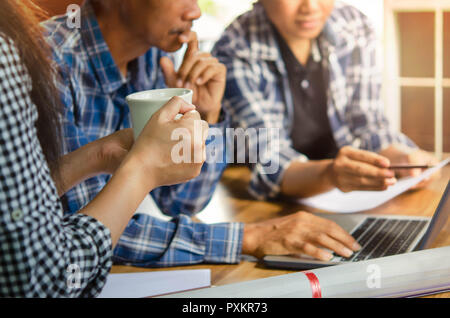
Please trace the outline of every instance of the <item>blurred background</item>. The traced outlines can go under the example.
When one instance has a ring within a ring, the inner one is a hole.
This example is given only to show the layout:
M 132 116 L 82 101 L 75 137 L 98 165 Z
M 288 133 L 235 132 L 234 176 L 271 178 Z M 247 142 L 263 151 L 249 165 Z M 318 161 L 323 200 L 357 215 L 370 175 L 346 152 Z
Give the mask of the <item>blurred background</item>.
M 387 116 L 396 128 L 404 132 L 424 149 L 435 152 L 438 157 L 450 155 L 450 0 L 343 0 L 358 8 L 370 18 L 376 30 L 379 41 L 379 59 L 383 63 L 384 79 L 383 96 Z M 251 8 L 255 0 L 198 0 L 204 16 L 194 24 L 194 30 L 198 33 L 203 50 L 210 50 L 224 28 L 238 16 Z M 83 0 L 33 0 L 48 12 L 50 16 L 64 13 L 68 5 L 74 3 L 81 4 Z

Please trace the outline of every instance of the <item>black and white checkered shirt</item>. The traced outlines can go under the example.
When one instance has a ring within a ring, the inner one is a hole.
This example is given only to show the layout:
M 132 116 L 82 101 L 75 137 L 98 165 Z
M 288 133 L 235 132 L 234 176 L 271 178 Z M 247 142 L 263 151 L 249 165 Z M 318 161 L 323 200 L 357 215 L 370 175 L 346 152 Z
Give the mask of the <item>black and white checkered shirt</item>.
M 26 68 L 20 59 L 18 51 L 13 42 L 0 34 L 0 226 L 0 297 L 93 297 L 101 291 L 111 266 L 111 240 L 109 230 L 93 218 L 79 214 L 63 218 L 63 211 L 37 136 L 35 125 L 38 115 L 37 109 L 30 97 L 32 82 Z

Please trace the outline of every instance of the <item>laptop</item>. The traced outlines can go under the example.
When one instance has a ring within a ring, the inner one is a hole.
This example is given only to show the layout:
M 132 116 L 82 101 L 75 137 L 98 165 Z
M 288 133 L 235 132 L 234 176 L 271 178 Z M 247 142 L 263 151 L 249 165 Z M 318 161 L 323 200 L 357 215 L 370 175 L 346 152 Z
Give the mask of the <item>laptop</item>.
M 432 218 L 424 217 L 401 216 L 387 215 L 380 216 L 370 215 L 324 215 L 323 217 L 333 220 L 346 230 L 349 231 L 362 247 L 359 251 L 354 253 L 350 258 L 345 258 L 335 254 L 333 258 L 329 261 L 321 261 L 310 258 L 295 256 L 282 256 L 268 255 L 264 257 L 262 261 L 265 266 L 275 268 L 282 268 L 303 270 L 336 265 L 351 262 L 355 262 L 410 252 L 430 248 L 432 244 L 448 220 L 450 213 L 450 181 L 449 181 Z

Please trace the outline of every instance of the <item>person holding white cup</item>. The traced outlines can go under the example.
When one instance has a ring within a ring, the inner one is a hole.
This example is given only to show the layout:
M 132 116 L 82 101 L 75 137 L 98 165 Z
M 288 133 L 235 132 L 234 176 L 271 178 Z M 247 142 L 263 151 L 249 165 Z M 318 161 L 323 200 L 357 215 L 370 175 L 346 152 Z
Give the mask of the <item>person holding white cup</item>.
M 59 68 L 60 81 L 57 86 L 60 92 L 65 109 L 64 134 L 67 151 L 74 151 L 87 144 L 111 134 L 106 140 L 99 155 L 103 161 L 108 163 L 103 175 L 98 175 L 75 186 L 62 198 L 66 203 L 66 213 L 74 213 L 91 201 L 105 186 L 125 158 L 134 140 L 132 131 L 127 128 L 136 127 L 138 118 L 141 128 L 152 113 L 136 116 L 133 124 L 127 96 L 144 91 L 173 88 L 192 91 L 192 101 L 199 119 L 206 122 L 212 127 L 224 130 L 227 126 L 227 115 L 220 110 L 225 86 L 226 68 L 208 53 L 198 51 L 197 35 L 191 31 L 192 21 L 200 17 L 201 13 L 196 1 L 190 0 L 173 1 L 145 0 L 87 0 L 80 10 L 80 28 L 70 28 L 67 24 L 68 16 L 56 17 L 43 23 L 46 39 L 53 51 L 53 58 Z M 142 213 L 136 213 L 126 228 L 115 249 L 113 261 L 143 266 L 167 266 L 205 262 L 235 263 L 239 261 L 242 224 L 234 223 L 210 226 L 194 223 L 190 216 L 202 210 L 210 200 L 226 165 L 226 162 L 206 162 L 196 178 L 188 182 L 156 188 L 150 194 L 163 213 L 175 217 L 169 223 Z M 181 66 L 177 71 L 166 53 L 178 50 L 184 43 L 188 47 Z M 224 140 L 215 139 L 213 147 L 220 147 Z M 205 158 L 197 156 L 199 161 Z M 173 159 L 167 156 L 166 161 Z M 217 251 L 233 251 L 228 253 Z
M 132 125 L 134 132 L 134 137 L 137 138 L 151 116 L 155 113 L 166 103 L 175 96 L 179 97 L 188 103 L 192 103 L 193 90 L 191 90 L 180 88 L 168 88 L 164 89 L 160 89 L 138 92 L 127 96 L 126 99 L 130 110 Z M 181 115 L 180 113 L 177 117 L 178 120 Z

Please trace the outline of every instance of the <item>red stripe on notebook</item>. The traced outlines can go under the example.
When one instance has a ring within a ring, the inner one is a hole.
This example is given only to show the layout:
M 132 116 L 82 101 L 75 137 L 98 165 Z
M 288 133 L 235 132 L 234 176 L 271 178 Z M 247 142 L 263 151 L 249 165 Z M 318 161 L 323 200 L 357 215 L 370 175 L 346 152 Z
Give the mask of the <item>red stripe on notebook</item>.
M 312 291 L 312 297 L 315 298 L 322 298 L 321 287 L 318 279 L 316 275 L 313 272 L 307 271 L 302 272 L 305 274 L 308 279 L 309 280 Z

